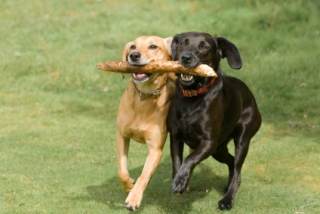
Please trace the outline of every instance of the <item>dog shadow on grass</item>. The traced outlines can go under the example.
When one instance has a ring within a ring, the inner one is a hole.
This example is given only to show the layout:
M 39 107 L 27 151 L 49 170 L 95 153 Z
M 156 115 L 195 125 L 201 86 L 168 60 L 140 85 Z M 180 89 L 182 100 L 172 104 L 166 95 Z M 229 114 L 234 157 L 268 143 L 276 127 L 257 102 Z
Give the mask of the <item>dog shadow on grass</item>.
M 173 194 L 171 191 L 171 181 L 172 183 L 171 174 L 171 158 L 167 155 L 162 161 L 157 168 L 144 193 L 144 196 L 140 207 L 137 211 L 138 213 L 151 207 L 165 213 L 173 213 L 173 211 L 181 213 L 187 213 L 192 211 L 192 203 L 197 200 L 200 200 L 204 197 L 213 197 L 207 194 L 212 191 L 219 195 L 218 197 L 213 199 L 218 202 L 223 195 L 223 188 L 227 181 L 227 174 L 223 177 L 217 176 L 212 168 L 202 163 L 195 168 L 191 181 L 191 190 L 189 193 L 179 194 Z M 119 181 L 117 175 L 114 175 L 113 177 L 100 185 L 88 186 L 86 189 L 89 194 L 83 197 L 76 197 L 75 199 L 94 201 L 104 204 L 114 211 L 125 210 L 125 204 L 126 194 L 121 190 Z M 136 179 L 140 175 L 143 165 L 140 166 L 133 169 L 129 169 L 131 176 Z M 212 158 L 210 161 L 214 161 Z

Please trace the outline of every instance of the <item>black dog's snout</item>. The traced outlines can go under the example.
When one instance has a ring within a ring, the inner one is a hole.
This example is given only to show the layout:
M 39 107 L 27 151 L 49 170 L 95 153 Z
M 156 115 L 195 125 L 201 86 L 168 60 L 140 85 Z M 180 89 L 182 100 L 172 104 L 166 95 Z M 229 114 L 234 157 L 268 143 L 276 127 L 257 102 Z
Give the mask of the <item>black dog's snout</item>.
M 140 59 L 141 55 L 139 52 L 134 52 L 129 55 L 131 56 L 129 56 L 132 61 L 136 61 Z
M 192 54 L 190 53 L 184 53 L 183 55 L 182 53 L 181 60 L 182 62 L 186 64 L 189 64 L 191 62 L 192 58 Z
M 182 53 L 179 60 L 181 64 L 182 64 L 188 67 L 195 67 L 199 64 L 199 60 L 197 56 L 191 52 L 184 52 L 186 53 Z

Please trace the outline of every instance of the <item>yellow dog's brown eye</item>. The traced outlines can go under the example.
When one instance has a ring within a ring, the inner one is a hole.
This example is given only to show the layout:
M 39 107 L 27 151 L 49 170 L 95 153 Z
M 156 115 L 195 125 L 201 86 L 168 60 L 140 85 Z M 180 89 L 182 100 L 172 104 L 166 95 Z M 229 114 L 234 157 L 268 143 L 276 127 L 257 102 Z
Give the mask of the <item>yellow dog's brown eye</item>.
M 130 49 L 136 49 L 136 45 L 132 45 L 131 47 L 130 45 Z
M 155 45 L 154 45 L 152 45 L 148 48 L 151 49 L 155 49 L 159 47 Z

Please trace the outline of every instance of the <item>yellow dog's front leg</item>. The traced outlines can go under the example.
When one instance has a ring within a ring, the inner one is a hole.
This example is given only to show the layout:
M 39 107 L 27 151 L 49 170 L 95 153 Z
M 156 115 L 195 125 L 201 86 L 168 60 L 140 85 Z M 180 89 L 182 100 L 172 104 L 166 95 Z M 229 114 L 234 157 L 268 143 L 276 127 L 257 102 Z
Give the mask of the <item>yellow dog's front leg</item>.
M 118 175 L 123 191 L 127 193 L 128 194 L 133 187 L 134 186 L 134 182 L 132 178 L 130 176 L 127 167 L 127 160 L 130 141 L 130 140 L 131 139 L 123 137 L 117 130 L 117 144 L 118 162 L 119 166 L 118 167 Z
M 143 192 L 144 192 L 149 181 L 160 161 L 162 156 L 162 149 L 158 148 L 156 149 L 149 149 L 149 153 L 141 175 L 137 180 L 132 190 L 130 191 L 128 196 L 125 202 L 126 204 L 126 208 L 130 210 L 134 210 L 138 208 L 140 205 L 141 201 L 143 197 Z

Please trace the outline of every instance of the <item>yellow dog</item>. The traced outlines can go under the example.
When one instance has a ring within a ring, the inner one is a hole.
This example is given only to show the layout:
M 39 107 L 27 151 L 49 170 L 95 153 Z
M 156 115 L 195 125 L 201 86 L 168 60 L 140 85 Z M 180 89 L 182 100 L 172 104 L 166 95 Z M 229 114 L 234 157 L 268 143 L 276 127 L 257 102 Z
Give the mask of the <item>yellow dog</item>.
M 128 85 L 122 96 L 119 106 L 116 124 L 117 130 L 117 146 L 119 169 L 118 174 L 122 188 L 128 195 L 125 202 L 127 210 L 136 210 L 140 205 L 144 192 L 151 177 L 159 163 L 162 156 L 162 152 L 167 136 L 167 130 L 166 121 L 171 101 L 175 91 L 175 85 L 173 79 L 176 77 L 172 74 L 167 74 L 155 73 L 149 74 L 136 72 L 132 76 L 128 81 Z M 171 60 L 171 53 L 170 49 L 172 38 L 170 37 L 165 39 L 155 36 L 142 36 L 126 44 L 122 57 L 122 61 L 127 61 L 131 64 L 136 65 L 143 65 L 147 64 L 153 60 Z M 135 183 L 129 174 L 127 167 L 127 161 L 130 139 L 146 144 L 149 150 L 148 155 L 142 173 Z

